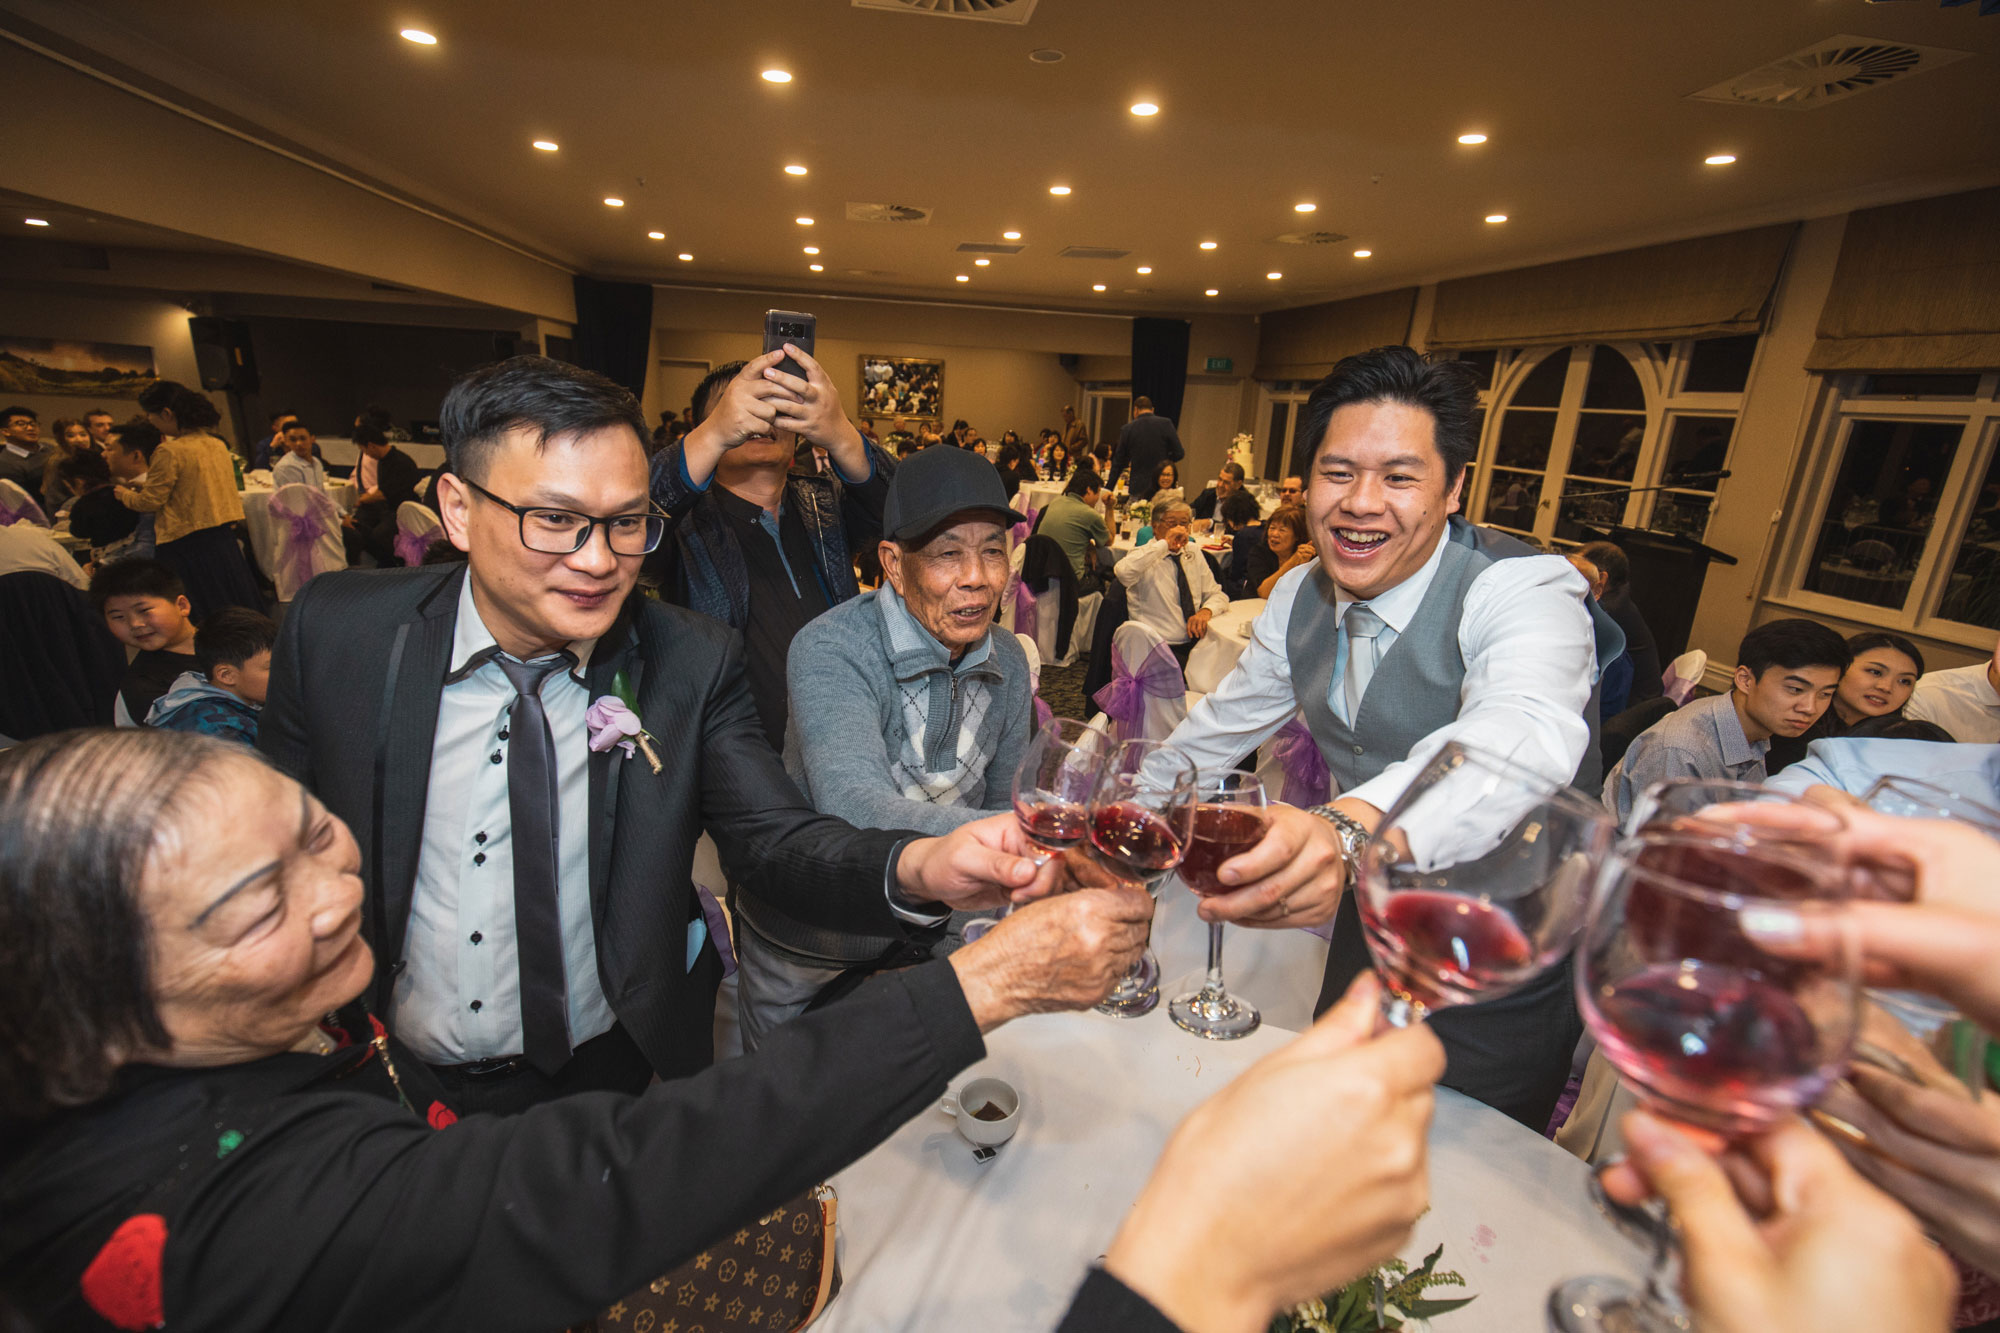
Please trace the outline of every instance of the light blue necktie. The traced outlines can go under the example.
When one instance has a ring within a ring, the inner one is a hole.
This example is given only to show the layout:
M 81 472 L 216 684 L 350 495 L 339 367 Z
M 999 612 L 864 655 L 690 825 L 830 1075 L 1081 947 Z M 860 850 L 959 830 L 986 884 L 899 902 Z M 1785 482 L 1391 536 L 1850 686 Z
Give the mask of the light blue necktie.
M 1353 603 L 1342 618 L 1341 631 L 1347 638 L 1348 649 L 1343 683 L 1347 725 L 1352 726 L 1356 723 L 1361 703 L 1379 660 L 1378 635 L 1387 626 L 1366 603 Z

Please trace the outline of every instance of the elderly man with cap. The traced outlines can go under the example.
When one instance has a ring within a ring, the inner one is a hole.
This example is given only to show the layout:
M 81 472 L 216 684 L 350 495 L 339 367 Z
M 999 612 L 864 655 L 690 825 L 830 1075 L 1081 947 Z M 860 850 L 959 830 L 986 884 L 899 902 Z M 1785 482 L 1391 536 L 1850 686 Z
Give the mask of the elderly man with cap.
M 909 829 L 942 834 L 1010 805 L 1010 778 L 1035 728 L 1030 668 L 1019 642 L 993 622 L 1009 577 L 1008 529 L 1021 518 L 1010 508 L 997 470 L 970 451 L 932 448 L 904 461 L 889 485 L 883 512 L 882 585 L 811 620 L 794 638 L 788 659 L 789 711 L 785 766 L 815 808 L 863 827 Z M 843 977 L 908 960 L 907 943 L 805 928 L 744 897 L 738 902 L 739 1012 L 747 1049 L 772 1027 L 802 1011 Z

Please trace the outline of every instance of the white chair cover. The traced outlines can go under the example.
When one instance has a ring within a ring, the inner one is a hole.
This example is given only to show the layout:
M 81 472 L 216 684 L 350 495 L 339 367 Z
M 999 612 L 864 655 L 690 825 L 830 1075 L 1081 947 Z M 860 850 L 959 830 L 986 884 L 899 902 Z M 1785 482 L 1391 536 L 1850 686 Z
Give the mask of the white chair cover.
M 1676 657 L 1662 674 L 1663 693 L 1672 698 L 1677 707 L 1685 705 L 1704 676 L 1708 658 L 1705 650 L 1692 649 Z
M 441 521 L 435 511 L 423 504 L 413 500 L 403 502 L 397 509 L 397 524 L 398 534 L 395 540 L 396 553 L 411 567 L 421 564 L 424 553 L 431 543 L 445 535 Z
M 51 526 L 49 519 L 36 499 L 20 485 L 10 479 L 0 479 L 0 526 L 8 526 L 24 520 L 43 527 Z
M 433 477 L 427 473 L 419 479 L 413 491 L 418 499 L 427 504 L 430 497 L 430 493 Z
M 1188 704 L 1183 683 L 1181 693 L 1168 697 L 1144 693 L 1141 715 L 1135 728 L 1116 722 L 1114 734 L 1123 739 L 1164 740 L 1187 715 Z M 1170 656 L 1159 633 L 1140 622 L 1128 621 L 1114 632 L 1111 651 L 1122 665 L 1125 674 L 1138 674 L 1156 648 Z
M 307 582 L 321 573 L 347 568 L 338 506 L 320 487 L 292 483 L 276 490 L 269 501 L 268 512 L 276 533 L 271 572 L 280 602 L 290 602 Z

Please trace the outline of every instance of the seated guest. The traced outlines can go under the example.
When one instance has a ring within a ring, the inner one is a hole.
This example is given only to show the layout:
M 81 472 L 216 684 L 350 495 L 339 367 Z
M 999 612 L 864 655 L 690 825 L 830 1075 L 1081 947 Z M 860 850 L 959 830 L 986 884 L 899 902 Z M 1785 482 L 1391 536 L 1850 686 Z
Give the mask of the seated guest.
M 875 547 L 884 497 L 897 464 L 861 437 L 841 409 L 839 394 L 819 363 L 800 353 L 805 379 L 779 372 L 782 350 L 717 368 L 697 386 L 691 404 L 694 428 L 656 454 L 651 463 L 651 499 L 667 515 L 668 533 L 649 569 L 660 575 L 664 597 L 743 632 L 748 683 L 766 738 L 774 751 L 783 746 L 786 720 L 786 659 L 794 634 L 815 616 L 858 595 L 852 552 Z M 800 441 L 827 449 L 832 469 L 823 475 L 792 472 L 787 467 Z
M 1056 542 L 1063 550 L 1075 572 L 1080 596 L 1101 590 L 1103 573 L 1110 568 L 1109 556 L 1112 543 L 1108 527 L 1099 506 L 1102 486 L 1095 471 L 1084 465 L 1069 477 L 1063 494 L 1049 504 L 1039 517 L 1035 532 Z
M 31 570 L 51 574 L 78 589 L 86 588 L 88 582 L 76 559 L 58 542 L 49 529 L 31 521 L 24 520 L 0 527 L 0 574 Z M 10 634 L 20 632 L 10 627 Z
M 1990 743 L 2000 742 L 2000 641 L 1996 641 L 1992 656 L 1984 663 L 1927 673 L 1917 683 L 1904 710 L 1906 716 L 1939 724 L 1961 742 Z
M 1283 478 L 1280 485 L 1278 500 L 1279 507 L 1292 507 L 1303 508 L 1305 503 L 1305 488 L 1303 478 L 1295 474 Z
M 1337 786 L 1337 800 L 1309 811 L 1275 805 L 1263 841 L 1219 869 L 1231 891 L 1202 901 L 1203 919 L 1274 928 L 1335 923 L 1319 1007 L 1327 1008 L 1370 963 L 1352 895 L 1343 892 L 1357 854 L 1385 813 L 1443 745 L 1454 740 L 1505 755 L 1554 781 L 1597 788 L 1593 676 L 1600 637 L 1606 659 L 1618 651 L 1615 625 L 1593 623 L 1583 581 L 1568 563 L 1456 517 L 1467 467 L 1477 452 L 1479 386 L 1470 369 L 1395 345 L 1344 358 L 1313 391 L 1300 416 L 1296 455 L 1311 478 L 1307 522 L 1320 558 L 1281 575 L 1236 667 L 1170 737 L 1203 771 L 1230 768 L 1301 712 Z M 1514 995 L 1429 1016 L 1449 1055 L 1445 1084 L 1542 1131 L 1564 1087 L 1581 1029 L 1567 963 Z
M 256 442 L 252 449 L 250 466 L 252 470 L 271 470 L 285 448 L 284 434 L 288 424 L 296 419 L 296 414 L 288 411 L 278 411 L 270 414 L 268 433 Z
M 1023 483 L 1039 481 L 1041 477 L 1024 443 L 1016 440 L 1009 444 L 1002 444 L 996 465 L 1003 482 L 1007 499 L 1011 503 Z
M 1629 650 L 1619 654 L 1612 662 L 1600 665 L 1600 718 L 1610 719 L 1625 711 L 1628 706 L 1632 679 L 1634 671 Z M 1571 550 L 1566 557 L 1585 579 L 1593 603 L 1600 605 L 1609 578 L 1600 567 L 1576 550 Z
M 155 703 L 145 719 L 146 726 L 167 730 L 202 733 L 255 746 L 258 715 L 268 688 L 271 651 L 276 639 L 276 624 L 267 617 L 241 608 L 229 608 L 213 615 L 195 635 L 195 669 L 182 673 Z
M 1059 438 L 1052 438 L 1047 441 L 1047 453 L 1043 468 L 1044 476 L 1050 480 L 1066 480 L 1075 467 L 1067 447 Z
M 523 1115 L 475 1115 L 359 1003 L 376 969 L 364 932 L 364 854 L 346 825 L 292 780 L 239 747 L 185 733 L 96 729 L 39 738 L 0 755 L 0 1113 L 9 1130 L 0 1170 L 0 1288 L 40 1328 L 334 1329 L 559 1328 L 582 1322 L 729 1231 L 850 1164 L 940 1097 L 955 1074 L 985 1054 L 981 1035 L 1024 1013 L 1089 1007 L 1139 954 L 1153 906 L 1141 891 L 1116 884 L 1029 903 L 952 958 L 873 979 L 835 1009 L 791 1023 L 755 1055 L 626 1094 L 571 1098 Z M 1410 1133 L 1378 1138 L 1355 1116 L 1343 1128 L 1420 1164 L 1422 1043 L 1391 1038 L 1389 1050 L 1415 1056 L 1405 1080 L 1348 1060 L 1361 1105 L 1394 1107 Z M 462 976 L 481 964 L 453 921 Z M 643 496 L 643 436 L 634 428 L 634 475 Z M 419 575 L 358 575 L 378 585 Z
M 1892 720 L 1877 732 L 1873 723 L 1863 723 L 1843 736 L 1813 740 L 1804 758 L 1767 780 L 1770 787 L 1802 794 L 1817 785 L 1829 786 L 1859 797 L 1883 777 L 1906 777 L 1936 785 L 2000 810 L 2000 745 L 1958 743 L 1935 724 L 1905 718 Z
M 1213 521 L 1217 516 L 1217 507 L 1221 500 L 1241 491 L 1244 483 L 1245 472 L 1241 465 L 1233 461 L 1226 461 L 1221 467 L 1216 479 L 1193 500 L 1191 507 L 1197 521 Z
M 1206 633 L 1211 617 L 1230 603 L 1201 552 L 1191 541 L 1192 512 L 1186 504 L 1176 501 L 1153 513 L 1153 540 L 1121 558 L 1112 571 L 1128 591 L 1130 619 L 1144 624 L 1159 634 L 1184 667 L 1194 642 Z
M 184 587 L 175 571 L 158 561 L 133 557 L 99 569 L 90 582 L 89 596 L 114 637 L 134 651 L 114 709 L 114 718 L 119 726 L 137 726 L 149 713 L 153 704 L 193 662 L 196 631 Z
M 1275 561 L 1275 566 L 1256 587 L 1252 595 L 1265 598 L 1273 596 L 1277 584 L 1292 571 L 1317 559 L 1317 551 L 1310 540 L 1309 521 L 1305 509 L 1281 507 L 1265 520 L 1266 544 Z
M 1175 462 L 1168 460 L 1161 462 L 1152 472 L 1144 474 L 1134 469 L 1130 495 L 1134 501 L 1148 501 L 1156 505 L 1183 500 L 1183 493 L 1178 481 L 1178 471 Z
M 379 566 L 395 562 L 394 544 L 398 529 L 397 512 L 400 505 L 413 499 L 421 470 L 410 456 L 389 442 L 385 429 L 375 421 L 364 419 L 355 426 L 352 439 L 361 450 L 362 462 L 372 465 L 366 478 L 359 466 L 356 471 L 357 501 L 355 510 L 343 518 L 343 540 L 350 566 L 357 564 L 362 554 L 372 555 Z
M 316 439 L 310 428 L 295 418 L 285 424 L 279 441 L 283 451 L 271 467 L 273 489 L 298 483 L 322 491 L 326 488 L 326 474 L 322 463 L 315 457 Z
M 38 412 L 24 405 L 13 405 L 0 410 L 0 479 L 14 481 L 30 497 L 53 514 L 53 507 L 47 505 L 43 495 L 46 469 L 56 453 L 55 448 L 41 439 Z
M 1804 758 L 1809 745 L 1816 740 L 1846 735 L 1869 719 L 1899 719 L 1924 668 L 1923 656 L 1915 644 L 1900 634 L 1866 630 L 1847 639 L 1851 659 L 1828 709 L 1808 731 L 1799 737 L 1773 736 L 1766 758 L 1767 772 L 1774 775 Z
M 116 428 L 104 450 L 104 456 L 114 482 L 120 485 L 143 487 L 152 456 L 162 441 L 161 433 L 142 417 L 136 417 Z M 140 513 L 132 537 L 132 544 L 125 555 L 156 559 L 155 531 L 158 514 Z
M 103 454 L 87 449 L 73 453 L 59 465 L 58 476 L 74 498 L 70 511 L 69 529 L 72 535 L 90 543 L 91 562 L 102 565 L 132 553 L 141 516 L 119 503 L 114 492 L 112 471 Z
M 1627 655 L 1631 660 L 1632 681 L 1624 702 L 1627 708 L 1662 695 L 1664 669 L 1654 636 L 1631 595 L 1629 558 L 1622 548 L 1608 541 L 1594 541 L 1577 548 L 1576 554 L 1591 562 L 1604 576 L 1603 589 L 1597 593 L 1601 610 L 1613 620 L 1624 634 Z M 1604 717 L 1625 710 L 1605 707 Z
M 115 487 L 117 499 L 135 512 L 157 515 L 155 557 L 176 570 L 198 619 L 230 605 L 261 609 L 262 597 L 237 534 L 244 519 L 232 449 L 212 432 L 221 415 L 207 396 L 165 379 L 148 387 L 139 398 L 140 407 L 163 438 L 151 456 L 143 485 Z
M 84 414 L 83 420 L 93 447 L 101 453 L 111 444 L 114 429 L 115 418 L 112 413 L 103 409 L 94 409 Z
M 1237 490 L 1222 500 L 1216 507 L 1216 531 L 1227 535 L 1232 547 L 1224 559 L 1221 584 L 1224 593 L 1232 600 L 1257 597 L 1263 581 L 1278 570 L 1279 560 L 1270 547 L 1267 530 L 1259 520 L 1259 504 L 1247 491 Z
M 87 428 L 80 419 L 59 417 L 52 424 L 53 450 L 44 466 L 44 476 L 38 495 L 52 520 L 61 512 L 67 512 L 74 498 L 67 485 L 59 476 L 61 464 L 79 453 L 95 453 L 96 449 Z
M 1760 783 L 1767 777 L 1765 755 L 1773 735 L 1800 736 L 1817 721 L 1831 700 L 1850 659 L 1846 644 L 1834 631 L 1807 619 L 1772 620 L 1748 632 L 1739 647 L 1731 692 L 1691 701 L 1638 735 L 1603 785 L 1603 801 L 1623 822 L 1639 794 L 1654 783 L 1674 778 L 1704 778 Z
M 945 833 L 992 812 L 1011 809 L 1011 780 L 1035 726 L 1029 663 L 1016 637 L 993 623 L 1009 577 L 1008 530 L 1016 521 L 994 474 L 966 451 L 930 450 L 898 469 L 886 499 L 880 556 L 884 583 L 807 624 L 793 641 L 788 668 L 791 702 L 785 757 L 787 771 L 816 810 L 864 827 Z M 764 927 L 754 901 L 739 897 L 735 937 L 739 961 L 739 1019 L 748 1049 L 773 1025 L 796 1015 L 846 968 L 880 956 L 882 941 L 862 939 L 848 947 L 826 932 L 792 932 Z

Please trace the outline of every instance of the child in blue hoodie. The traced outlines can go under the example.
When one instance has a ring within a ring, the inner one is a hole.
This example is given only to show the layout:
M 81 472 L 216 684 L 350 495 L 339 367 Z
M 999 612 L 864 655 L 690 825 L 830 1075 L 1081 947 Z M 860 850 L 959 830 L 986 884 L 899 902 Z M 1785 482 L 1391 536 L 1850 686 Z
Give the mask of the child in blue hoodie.
M 155 703 L 146 718 L 146 725 L 172 730 L 204 733 L 254 746 L 260 709 L 268 688 L 271 653 L 276 638 L 276 623 L 263 615 L 241 608 L 230 608 L 213 614 L 197 631 L 194 641 L 195 670 L 182 673 Z

